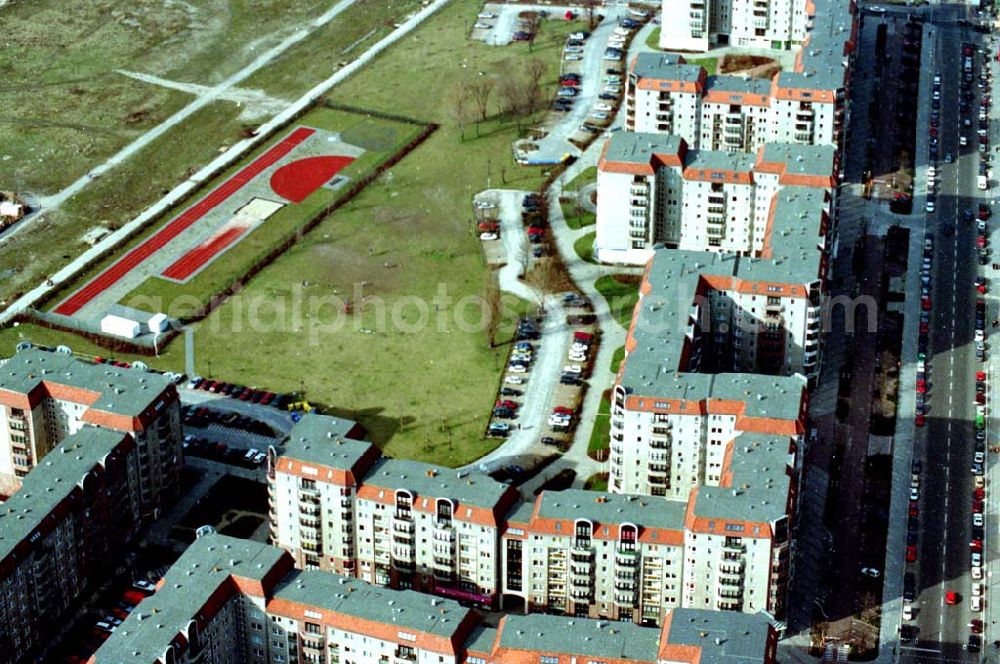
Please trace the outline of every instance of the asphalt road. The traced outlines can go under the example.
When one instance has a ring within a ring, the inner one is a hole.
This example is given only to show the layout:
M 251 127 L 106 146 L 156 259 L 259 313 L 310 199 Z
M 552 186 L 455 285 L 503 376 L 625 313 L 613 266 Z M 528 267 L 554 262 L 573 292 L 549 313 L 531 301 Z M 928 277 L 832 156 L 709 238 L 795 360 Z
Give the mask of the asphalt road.
M 942 74 L 939 179 L 936 213 L 928 215 L 927 232 L 934 236 L 931 294 L 933 304 L 928 376 L 929 383 L 927 425 L 915 431 L 914 458 L 923 460 L 920 501 L 918 559 L 907 566 L 907 571 L 916 573 L 918 593 L 915 622 L 920 631 L 916 643 L 900 644 L 900 659 L 907 662 L 978 661 L 980 656 L 964 650 L 969 634 L 971 588 L 970 559 L 972 474 L 975 371 L 983 367 L 975 358 L 973 319 L 976 295 L 972 284 L 979 268 L 975 258 L 975 224 L 961 221 L 962 212 L 977 203 L 976 179 L 979 157 L 974 146 L 959 148 L 961 55 L 962 42 L 971 38 L 972 33 L 943 18 L 944 8 L 932 15 L 933 33 L 923 46 L 934 49 L 935 68 Z M 961 599 L 956 606 L 945 605 L 945 593 L 955 591 Z M 934 72 L 922 72 L 921 86 L 929 85 Z M 958 158 L 954 164 L 945 163 L 944 156 L 950 152 Z M 945 223 L 956 229 L 951 237 L 942 232 Z M 917 278 L 920 267 L 910 265 L 910 277 Z M 917 154 L 917 164 L 926 163 L 927 154 Z M 917 127 L 926 134 L 928 126 Z

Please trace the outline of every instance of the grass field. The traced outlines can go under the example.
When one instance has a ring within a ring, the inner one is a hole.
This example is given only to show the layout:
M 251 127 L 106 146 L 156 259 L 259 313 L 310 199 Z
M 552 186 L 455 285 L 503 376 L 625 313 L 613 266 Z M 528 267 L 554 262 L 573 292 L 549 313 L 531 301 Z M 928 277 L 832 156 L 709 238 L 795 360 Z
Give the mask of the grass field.
M 588 167 L 582 171 L 564 186 L 564 191 L 578 191 L 587 185 L 596 183 L 597 179 L 597 167 Z
M 608 473 L 597 473 L 588 478 L 585 482 L 584 486 L 584 490 L 603 492 L 607 492 L 609 477 Z
M 593 245 L 596 238 L 596 231 L 585 234 L 578 238 L 574 243 L 574 249 L 581 260 L 592 263 L 596 262 L 593 255 Z
M 210 266 L 183 284 L 152 276 L 140 286 L 120 299 L 123 304 L 148 311 L 170 311 L 170 304 L 185 296 L 184 309 L 191 302 L 205 303 L 229 286 L 277 245 L 294 234 L 311 218 L 337 199 L 344 192 L 320 188 L 299 204 L 287 205 L 216 259 Z M 370 172 L 418 134 L 421 127 L 414 125 L 341 110 L 321 107 L 310 112 L 294 123 L 340 133 L 345 142 L 365 148 L 366 152 L 342 171 L 341 175 L 357 180 Z M 285 136 L 291 129 L 287 129 L 202 189 L 192 198 L 193 202 L 231 176 Z M 143 235 L 148 236 L 164 225 L 159 224 Z
M 617 374 L 625 357 L 625 347 L 621 346 L 616 349 L 613 355 L 611 362 L 610 369 L 612 373 Z
M 560 201 L 560 205 L 567 225 L 570 229 L 577 230 L 584 227 L 596 224 L 596 213 L 577 207 L 574 202 Z
M 119 69 L 154 75 L 185 84 L 216 85 L 290 34 L 289 27 L 298 27 L 334 6 L 338 0 L 269 0 L 266 12 L 254 3 L 231 3 L 220 0 L 133 4 L 110 0 L 39 0 L 8 5 L 2 11 L 6 38 L 0 45 L 0 71 L 5 81 L 26 81 L 23 85 L 0 85 L 0 190 L 12 189 L 33 196 L 49 195 L 68 185 L 195 98 L 190 94 L 124 76 Z M 284 104 L 333 73 L 332 59 L 348 61 L 392 29 L 392 24 L 420 7 L 420 0 L 361 0 L 325 27 L 295 45 L 239 86 L 241 91 L 273 79 L 267 104 L 250 102 L 220 101 L 208 105 L 53 211 L 0 246 L 0 307 L 59 269 L 87 248 L 79 239 L 95 225 L 121 226 L 239 138 L 244 125 L 257 125 Z
M 463 329 L 454 321 L 459 301 L 483 293 L 487 278 L 478 241 L 470 232 L 472 196 L 503 170 L 507 188 L 535 189 L 545 177 L 545 170 L 516 167 L 511 158 L 511 141 L 518 137 L 518 123 L 498 120 L 495 100 L 477 131 L 466 126 L 464 142 L 444 94 L 439 94 L 442 84 L 482 76 L 500 77 L 530 57 L 539 57 L 549 68 L 543 79 L 547 95 L 554 93 L 565 34 L 582 28 L 579 22 L 552 21 L 530 51 L 525 43 L 497 49 L 467 39 L 467 32 L 482 4 L 471 0 L 457 0 L 332 93 L 331 101 L 411 116 L 443 125 L 422 145 L 343 208 L 333 214 L 204 321 L 195 333 L 198 372 L 206 375 L 208 357 L 215 377 L 283 392 L 304 389 L 307 399 L 329 406 L 331 411 L 360 421 L 388 454 L 456 466 L 477 458 L 498 444 L 482 436 L 505 358 L 506 347 L 489 348 L 483 331 Z M 361 283 L 365 301 L 338 331 L 326 330 L 332 311 L 311 312 L 309 303 L 352 294 Z M 9 348 L 22 336 L 51 344 L 63 341 L 86 353 L 85 343 L 27 326 L 0 333 L 0 350 Z M 151 365 L 167 369 L 183 368 L 183 342 L 176 341 Z M 515 298 L 504 298 L 508 321 L 531 305 Z M 451 298 L 452 304 L 443 303 L 442 290 Z M 497 339 L 510 338 L 506 328 Z
M 606 299 L 611 313 L 623 327 L 628 328 L 630 323 L 635 305 L 638 301 L 639 277 L 634 277 L 630 275 L 605 275 L 596 280 L 594 286 Z
M 606 460 L 610 444 L 610 412 L 611 408 L 610 391 L 606 391 L 602 396 L 598 412 L 594 420 L 594 424 L 588 444 L 588 456 L 600 461 Z

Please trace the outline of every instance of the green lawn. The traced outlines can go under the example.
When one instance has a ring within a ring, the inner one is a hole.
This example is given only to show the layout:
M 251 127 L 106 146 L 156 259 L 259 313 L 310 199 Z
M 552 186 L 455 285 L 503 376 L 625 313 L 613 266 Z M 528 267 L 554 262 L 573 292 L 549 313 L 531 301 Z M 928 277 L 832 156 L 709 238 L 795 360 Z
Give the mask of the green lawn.
M 305 397 L 332 412 L 359 420 L 388 455 L 450 465 L 467 463 L 494 448 L 499 442 L 482 437 L 505 359 L 506 347 L 489 348 L 485 333 L 474 325 L 479 310 L 468 300 L 483 293 L 487 275 L 478 241 L 471 232 L 471 196 L 502 176 L 507 187 L 536 190 L 544 178 L 544 170 L 518 167 L 512 160 L 511 141 L 519 135 L 517 123 L 497 120 L 496 100 L 489 106 L 489 120 L 462 132 L 456 124 L 445 94 L 427 94 L 443 83 L 515 72 L 526 57 L 539 57 L 549 68 L 543 79 L 547 96 L 555 90 L 562 46 L 568 32 L 583 29 L 581 22 L 551 21 L 531 51 L 526 43 L 498 49 L 467 40 L 467 32 L 482 4 L 471 0 L 456 0 L 330 95 L 333 102 L 411 116 L 442 125 L 438 131 L 379 180 L 316 227 L 205 320 L 195 333 L 198 372 L 218 378 L 279 391 L 305 390 Z M 183 366 L 183 340 L 173 342 L 152 365 L 172 370 Z M 26 326 L 0 334 L 0 347 L 10 347 L 21 335 L 33 339 L 35 330 Z M 509 322 L 532 305 L 510 296 L 502 302 Z M 84 344 L 46 331 L 39 338 L 85 351 Z M 349 299 L 353 306 L 348 316 L 338 304 Z M 513 327 L 508 323 L 497 337 L 508 339 Z
M 596 183 L 597 179 L 597 168 L 595 167 L 588 167 L 582 171 L 564 186 L 564 191 L 578 191 L 587 185 Z
M 717 71 L 718 62 L 717 58 L 713 57 L 695 58 L 685 55 L 685 61 L 690 64 L 698 64 L 705 68 L 708 75 L 714 75 Z M 661 51 L 659 44 L 659 40 L 662 28 L 656 27 L 650 33 L 646 41 L 646 45 L 651 49 L 655 51 Z
M 594 424 L 588 445 L 588 456 L 600 461 L 606 460 L 610 444 L 610 411 L 611 403 L 609 390 L 602 397 L 600 404 L 598 413 L 594 419 Z
M 595 282 L 594 286 L 605 298 L 612 314 L 621 325 L 627 329 L 630 324 L 634 308 L 638 300 L 638 292 L 639 286 L 638 279 L 623 275 L 606 275 L 601 277 Z
M 610 369 L 612 373 L 617 374 L 620 368 L 621 364 L 625 357 L 625 347 L 621 346 L 615 350 L 611 362 Z
M 301 203 L 287 205 L 213 261 L 210 266 L 185 283 L 180 284 L 157 277 L 150 277 L 137 288 L 120 299 L 123 304 L 152 312 L 163 311 L 182 320 L 193 313 L 193 303 L 204 303 L 224 290 L 283 241 L 294 236 L 304 224 L 337 199 L 343 192 L 320 188 Z M 296 124 L 340 132 L 345 141 L 355 143 L 368 150 L 340 173 L 354 181 L 366 175 L 421 131 L 419 126 L 321 106 L 302 117 Z M 290 127 L 202 189 L 190 200 L 192 204 L 283 138 L 291 131 Z
M 607 492 L 609 477 L 608 473 L 598 473 L 593 475 L 585 481 L 584 490 L 603 492 Z
M 574 250 L 581 259 L 587 262 L 596 263 L 593 254 L 593 245 L 596 238 L 596 231 L 585 234 L 578 238 L 574 243 Z
M 0 68 L 6 81 L 31 83 L 0 86 L 0 144 L 8 158 L 0 169 L 0 190 L 16 189 L 38 195 L 53 193 L 78 178 L 192 100 L 192 95 L 122 75 L 119 69 L 151 74 L 186 83 L 213 85 L 238 70 L 306 22 L 329 9 L 332 0 L 269 0 L 266 12 L 253 3 L 229 3 L 223 11 L 181 3 L 154 3 L 137 8 L 117 0 L 92 0 L 72 3 L 72 12 L 59 0 L 39 0 L 29 3 L 12 3 L 2 9 L 8 39 L 0 45 Z M 0 266 L 11 268 L 0 281 L 0 307 L 39 283 L 88 248 L 79 239 L 95 225 L 119 227 L 241 138 L 242 128 L 268 120 L 283 102 L 272 100 L 260 113 L 251 113 L 250 104 L 220 101 L 209 104 L 38 221 L 0 246 Z M 420 0 L 367 0 L 357 3 L 312 36 L 295 45 L 241 85 L 244 89 L 262 85 L 273 95 L 289 101 L 335 71 L 337 62 L 350 60 L 393 28 L 393 23 L 421 6 Z
M 718 58 L 714 57 L 706 57 L 702 58 L 684 58 L 688 64 L 701 65 L 706 71 L 707 75 L 712 75 L 716 74 L 718 65 Z
M 560 204 L 566 224 L 570 229 L 577 230 L 584 227 L 596 224 L 596 213 L 579 208 L 572 202 L 562 201 L 561 199 Z

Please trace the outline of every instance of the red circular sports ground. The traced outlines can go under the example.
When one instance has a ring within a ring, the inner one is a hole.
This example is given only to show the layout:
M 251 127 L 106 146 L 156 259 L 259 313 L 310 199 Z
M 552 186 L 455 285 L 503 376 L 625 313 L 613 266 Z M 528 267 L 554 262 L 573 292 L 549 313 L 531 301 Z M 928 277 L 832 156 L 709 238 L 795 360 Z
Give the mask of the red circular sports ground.
M 297 160 L 281 167 L 272 174 L 270 181 L 271 189 L 280 196 L 294 203 L 300 203 L 323 184 L 330 181 L 338 172 L 354 161 L 354 157 L 342 156 L 317 156 Z

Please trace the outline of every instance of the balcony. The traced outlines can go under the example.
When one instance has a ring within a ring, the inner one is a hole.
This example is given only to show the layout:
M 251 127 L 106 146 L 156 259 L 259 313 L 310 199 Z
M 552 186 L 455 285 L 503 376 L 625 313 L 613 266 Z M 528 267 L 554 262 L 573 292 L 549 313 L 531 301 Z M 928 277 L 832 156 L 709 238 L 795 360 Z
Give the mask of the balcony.
M 584 562 L 589 563 L 593 561 L 594 557 L 594 551 L 590 549 L 589 544 L 585 546 L 587 547 L 575 545 L 571 551 L 571 557 L 574 562 Z
M 639 556 L 638 550 L 620 549 L 615 552 L 615 560 L 618 565 L 630 567 L 638 566 Z
M 811 142 L 813 137 L 812 132 L 800 132 L 796 131 L 793 136 L 795 141 L 806 143 Z

